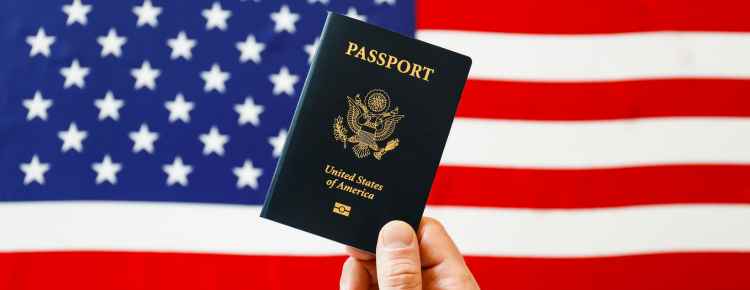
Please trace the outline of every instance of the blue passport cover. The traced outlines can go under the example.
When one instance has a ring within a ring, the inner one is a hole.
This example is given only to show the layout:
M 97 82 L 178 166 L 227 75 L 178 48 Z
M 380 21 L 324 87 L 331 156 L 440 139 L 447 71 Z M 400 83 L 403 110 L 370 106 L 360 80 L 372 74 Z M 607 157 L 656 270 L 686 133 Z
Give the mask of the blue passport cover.
M 329 13 L 318 50 L 314 59 L 295 112 L 284 149 L 278 164 L 261 213 L 262 217 L 374 253 L 380 227 L 392 220 L 403 220 L 416 229 L 419 224 L 471 64 L 469 57 L 341 15 Z

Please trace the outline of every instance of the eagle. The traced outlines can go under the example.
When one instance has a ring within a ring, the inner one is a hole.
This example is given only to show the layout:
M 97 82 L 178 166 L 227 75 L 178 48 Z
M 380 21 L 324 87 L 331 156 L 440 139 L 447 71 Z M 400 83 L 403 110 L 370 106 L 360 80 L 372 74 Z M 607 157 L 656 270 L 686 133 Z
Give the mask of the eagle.
M 389 111 L 386 107 L 383 113 L 373 113 L 363 102 L 358 94 L 354 98 L 347 97 L 348 106 L 347 117 L 346 116 L 347 123 L 354 133 L 347 141 L 355 144 L 353 149 L 355 153 L 360 159 L 370 154 L 370 150 L 377 151 L 380 149 L 377 143 L 385 140 L 390 137 L 399 121 L 405 116 L 399 113 L 399 107 Z

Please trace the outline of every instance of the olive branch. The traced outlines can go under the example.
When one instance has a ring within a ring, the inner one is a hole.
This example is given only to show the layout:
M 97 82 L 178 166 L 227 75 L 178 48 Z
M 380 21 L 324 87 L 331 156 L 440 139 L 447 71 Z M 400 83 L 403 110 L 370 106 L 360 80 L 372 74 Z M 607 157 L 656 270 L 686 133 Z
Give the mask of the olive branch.
M 343 126 L 343 118 L 339 115 L 335 120 L 333 126 L 333 133 L 335 140 L 342 142 L 344 146 L 345 149 L 346 147 L 348 130 Z

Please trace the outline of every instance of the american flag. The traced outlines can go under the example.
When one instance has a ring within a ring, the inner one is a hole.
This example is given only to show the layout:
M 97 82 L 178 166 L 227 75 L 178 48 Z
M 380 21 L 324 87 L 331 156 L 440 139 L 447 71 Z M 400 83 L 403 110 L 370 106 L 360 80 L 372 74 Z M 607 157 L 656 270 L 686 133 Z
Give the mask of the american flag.
M 475 60 L 425 213 L 442 221 L 455 239 L 481 286 L 486 289 L 750 289 L 750 238 L 750 101 L 750 3 L 741 0 L 707 1 L 646 0 L 630 1 L 494 1 L 316 0 L 178 1 L 6 0 L 0 8 L 0 289 L 330 289 L 336 287 L 344 253 L 338 244 L 259 219 L 258 214 L 319 36 L 326 10 L 339 12 L 470 55 Z

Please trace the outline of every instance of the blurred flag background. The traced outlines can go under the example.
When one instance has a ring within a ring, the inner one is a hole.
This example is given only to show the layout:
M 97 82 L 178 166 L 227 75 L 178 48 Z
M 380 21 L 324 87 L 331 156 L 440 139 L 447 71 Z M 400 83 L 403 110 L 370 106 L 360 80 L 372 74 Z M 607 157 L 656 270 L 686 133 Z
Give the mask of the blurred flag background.
M 344 252 L 338 244 L 257 218 L 328 9 L 470 55 L 475 60 L 430 198 L 427 214 L 441 220 L 452 234 L 483 289 L 750 289 L 750 167 L 750 32 L 749 2 L 737 0 L 703 1 L 648 0 L 624 1 L 493 1 L 317 0 L 177 1 L 7 0 L 0 2 L 0 289 L 336 289 Z

